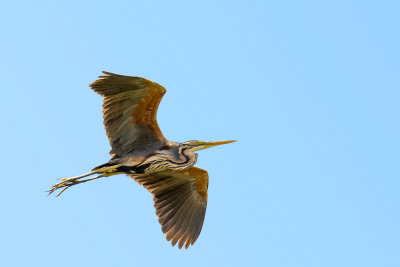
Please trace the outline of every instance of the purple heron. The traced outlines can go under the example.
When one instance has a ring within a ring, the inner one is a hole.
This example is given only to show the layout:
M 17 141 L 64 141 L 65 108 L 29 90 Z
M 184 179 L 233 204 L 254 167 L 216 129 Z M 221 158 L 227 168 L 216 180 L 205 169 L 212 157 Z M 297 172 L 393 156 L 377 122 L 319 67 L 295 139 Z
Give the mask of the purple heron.
M 76 177 L 62 178 L 60 183 L 54 184 L 48 192 L 50 194 L 60 189 L 59 195 L 72 186 L 92 180 L 119 174 L 125 174 L 132 178 L 147 189 L 153 196 L 154 204 L 158 218 L 167 239 L 173 246 L 178 243 L 178 248 L 187 248 L 196 241 L 201 231 L 206 211 L 207 202 L 208 176 L 207 171 L 193 166 L 197 159 L 196 151 L 219 145 L 230 143 L 235 141 L 220 141 L 216 142 L 190 141 L 180 143 L 167 140 L 163 135 L 157 123 L 156 117 L 159 104 L 166 91 L 165 87 L 144 78 L 119 75 L 103 71 L 104 75 L 90 85 L 92 89 L 103 97 L 103 115 L 105 128 L 111 147 L 110 155 L 113 157 L 106 163 L 94 168 L 91 172 Z

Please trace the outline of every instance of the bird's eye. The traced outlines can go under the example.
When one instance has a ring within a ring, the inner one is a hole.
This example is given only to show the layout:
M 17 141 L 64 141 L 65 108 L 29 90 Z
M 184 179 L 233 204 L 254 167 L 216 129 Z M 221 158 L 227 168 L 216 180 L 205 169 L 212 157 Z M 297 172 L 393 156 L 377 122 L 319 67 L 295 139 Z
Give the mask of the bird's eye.
M 198 145 L 198 142 L 196 141 L 188 141 L 184 143 L 185 145 L 190 146 L 194 146 Z

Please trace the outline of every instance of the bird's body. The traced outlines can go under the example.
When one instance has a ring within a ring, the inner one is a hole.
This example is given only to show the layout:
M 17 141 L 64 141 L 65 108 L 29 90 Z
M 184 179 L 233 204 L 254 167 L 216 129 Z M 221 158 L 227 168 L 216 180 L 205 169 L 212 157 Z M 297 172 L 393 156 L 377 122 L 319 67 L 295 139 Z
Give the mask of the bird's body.
M 162 97 L 166 92 L 165 88 L 160 85 L 143 78 L 119 75 L 103 71 L 104 75 L 90 85 L 93 90 L 104 97 L 103 106 L 103 115 L 106 131 L 112 148 L 110 152 L 112 156 L 110 161 L 95 168 L 87 174 L 68 178 L 62 178 L 62 182 L 56 184 L 49 190 L 50 194 L 56 190 L 61 189 L 57 196 L 70 187 L 77 184 L 104 177 L 120 174 L 126 174 L 142 185 L 153 194 L 155 208 L 163 232 L 167 234 L 167 240 L 171 240 L 173 246 L 177 243 L 180 249 L 184 245 L 186 249 L 195 242 L 200 233 L 203 224 L 207 203 L 208 173 L 204 170 L 193 166 L 197 160 L 197 155 L 195 151 L 223 144 L 231 143 L 235 141 L 204 142 L 200 141 L 189 141 L 181 143 L 169 141 L 162 134 L 156 120 L 157 109 Z M 99 176 L 83 179 L 83 178 L 97 174 Z
M 117 172 L 119 172 L 132 175 L 148 173 L 160 171 L 165 169 L 178 170 L 183 170 L 191 167 L 197 162 L 197 153 L 192 152 L 186 144 L 168 141 L 167 143 L 153 151 L 143 150 L 134 151 L 121 158 L 118 157 L 111 160 L 107 163 L 97 167 L 92 170 L 99 172 L 116 169 Z

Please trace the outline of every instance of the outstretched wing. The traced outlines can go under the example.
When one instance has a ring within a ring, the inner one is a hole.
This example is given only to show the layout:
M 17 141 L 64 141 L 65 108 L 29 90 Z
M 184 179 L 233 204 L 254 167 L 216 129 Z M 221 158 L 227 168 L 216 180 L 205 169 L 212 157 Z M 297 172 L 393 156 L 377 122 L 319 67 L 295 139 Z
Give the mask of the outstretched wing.
M 120 75 L 102 71 L 106 76 L 99 76 L 99 79 L 89 85 L 95 91 L 104 97 L 103 104 L 103 115 L 106 132 L 112 148 L 110 154 L 114 156 L 122 156 L 136 149 L 145 149 L 156 148 L 162 145 L 166 140 L 159 128 L 156 118 L 158 106 L 162 98 L 166 91 L 166 89 L 160 85 L 144 78 Z
M 207 171 L 196 167 L 190 167 L 189 169 L 183 170 L 165 170 L 160 172 L 147 174 L 140 176 L 132 176 L 137 182 L 145 187 L 153 196 L 156 213 L 159 218 L 159 223 L 161 224 L 163 233 L 166 233 L 167 240 L 172 242 L 173 247 L 179 240 L 178 247 L 181 248 L 185 245 L 186 249 L 196 241 L 201 231 L 205 216 L 207 203 L 208 175 Z

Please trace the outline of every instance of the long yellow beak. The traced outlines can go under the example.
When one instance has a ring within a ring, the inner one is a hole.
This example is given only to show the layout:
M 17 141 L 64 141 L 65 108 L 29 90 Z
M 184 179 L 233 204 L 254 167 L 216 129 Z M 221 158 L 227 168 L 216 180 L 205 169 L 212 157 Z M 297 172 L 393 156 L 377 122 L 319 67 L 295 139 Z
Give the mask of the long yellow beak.
M 227 141 L 223 141 L 205 142 L 199 141 L 199 145 L 195 147 L 190 149 L 192 151 L 197 151 L 209 148 L 220 145 L 236 142 L 236 140 L 229 140 Z

